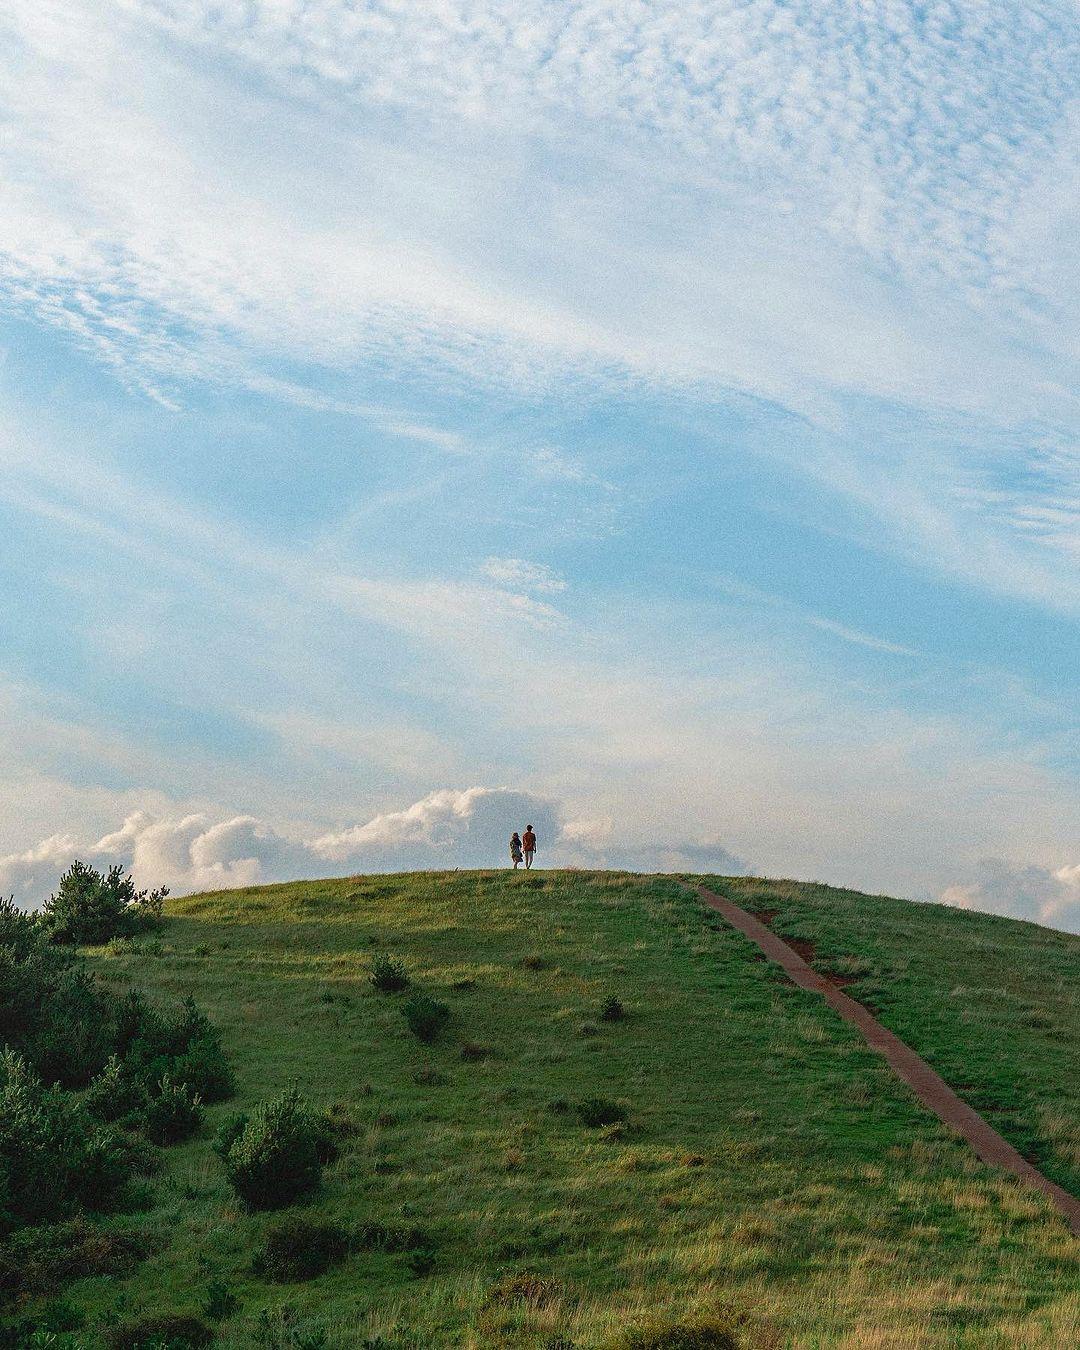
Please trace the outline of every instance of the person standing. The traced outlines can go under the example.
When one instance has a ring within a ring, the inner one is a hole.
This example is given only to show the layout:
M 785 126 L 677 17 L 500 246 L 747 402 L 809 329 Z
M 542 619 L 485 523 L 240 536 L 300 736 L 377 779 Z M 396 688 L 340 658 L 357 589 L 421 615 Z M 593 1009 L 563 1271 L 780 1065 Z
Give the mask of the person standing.
M 531 825 L 527 825 L 522 841 L 526 871 L 531 868 L 536 847 L 536 836 Z
M 517 869 L 522 860 L 522 841 L 516 831 L 512 833 L 510 841 L 510 854 L 514 870 Z

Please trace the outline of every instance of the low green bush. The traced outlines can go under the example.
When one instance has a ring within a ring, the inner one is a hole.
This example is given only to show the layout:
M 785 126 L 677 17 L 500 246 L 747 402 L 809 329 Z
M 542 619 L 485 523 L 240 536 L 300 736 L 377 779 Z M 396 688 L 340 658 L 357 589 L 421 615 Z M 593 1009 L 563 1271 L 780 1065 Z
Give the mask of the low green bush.
M 505 1276 L 496 1283 L 487 1296 L 487 1305 L 523 1305 L 534 1308 L 541 1308 L 550 1304 L 562 1296 L 562 1287 L 557 1279 L 526 1272 Z
M 312 1222 L 299 1216 L 289 1215 L 266 1228 L 263 1245 L 254 1262 L 255 1273 L 268 1279 L 279 1282 L 303 1281 L 317 1277 L 348 1254 L 350 1243 L 348 1231 L 336 1224 Z
M 124 1065 L 117 1057 L 113 1055 L 99 1075 L 92 1080 L 82 1099 L 84 1105 L 91 1114 L 103 1122 L 132 1126 L 143 1122 L 145 1109 L 148 1103 L 148 1095 L 145 1087 Z
M 432 1250 L 436 1245 L 434 1238 L 425 1228 L 408 1224 L 388 1224 L 370 1220 L 352 1231 L 352 1245 L 356 1250 L 398 1253 L 420 1250 Z
M 579 1103 L 577 1109 L 579 1117 L 586 1126 L 593 1128 L 624 1123 L 628 1116 L 627 1109 L 619 1103 L 600 1097 L 591 1097 Z
M 202 1127 L 204 1117 L 200 1097 L 185 1084 L 174 1082 L 169 1074 L 165 1074 L 159 1084 L 157 1092 L 149 1099 L 144 1110 L 145 1127 L 148 1139 L 160 1145 L 167 1145 L 183 1141 L 198 1133 Z
M 7 1227 L 51 1222 L 67 1218 L 81 1209 L 103 1209 L 113 1202 L 132 1172 L 131 1159 L 124 1139 L 115 1128 L 96 1119 L 79 1098 L 56 1087 L 46 1088 L 36 1073 L 15 1053 L 7 1049 L 0 1058 L 0 1186 Z
M 200 1319 L 192 1315 L 165 1314 L 124 1321 L 103 1331 L 103 1341 L 108 1350 L 199 1350 L 213 1340 L 212 1330 Z
M 239 1300 L 227 1284 L 220 1279 L 210 1280 L 206 1288 L 202 1302 L 202 1313 L 209 1321 L 220 1322 L 231 1316 L 239 1307 Z
M 318 1189 L 321 1184 L 322 1166 L 320 1154 L 325 1145 L 326 1131 L 299 1092 L 291 1088 L 274 1101 L 257 1107 L 236 1133 L 223 1155 L 226 1175 L 234 1190 L 249 1208 L 255 1210 L 281 1208 Z
M 450 1010 L 448 1006 L 426 993 L 419 993 L 412 996 L 403 1007 L 402 1013 L 410 1030 L 419 1040 L 428 1043 L 435 1039 L 450 1016 Z
M 284 1304 L 275 1309 L 264 1309 L 260 1312 L 255 1329 L 254 1343 L 258 1350 L 324 1350 L 328 1343 L 328 1333 L 324 1322 L 318 1318 L 305 1317 L 293 1304 Z
M 627 1011 L 622 1001 L 616 996 L 612 995 L 607 998 L 602 1008 L 600 1016 L 602 1021 L 609 1022 L 623 1021 L 627 1015 Z
M 147 1235 L 137 1230 L 120 1230 L 96 1225 L 81 1217 L 64 1223 L 23 1229 L 8 1236 L 0 1245 L 0 1301 L 46 1294 L 69 1281 L 101 1275 L 120 1276 L 130 1272 L 146 1254 L 150 1245 Z
M 403 991 L 410 983 L 409 977 L 403 963 L 387 955 L 380 954 L 373 962 L 370 977 L 370 982 L 376 990 L 382 993 L 391 993 Z
M 235 1142 L 247 1127 L 249 1117 L 243 1113 L 235 1113 L 227 1116 L 222 1120 L 215 1134 L 211 1145 L 214 1151 L 224 1160 Z

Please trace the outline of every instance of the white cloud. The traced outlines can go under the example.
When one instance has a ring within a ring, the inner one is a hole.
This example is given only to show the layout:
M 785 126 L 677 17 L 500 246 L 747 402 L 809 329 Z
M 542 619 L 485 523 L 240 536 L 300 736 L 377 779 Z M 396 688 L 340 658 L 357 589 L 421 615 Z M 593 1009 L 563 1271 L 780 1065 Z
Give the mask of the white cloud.
M 958 16 L 943 7 L 687 3 L 683 6 L 452 0 L 368 8 L 339 3 L 126 0 L 108 10 L 60 0 L 48 5 L 0 5 L 9 56 L 0 66 L 1 264 L 8 304 L 67 330 L 121 375 L 167 404 L 183 403 L 190 380 L 210 380 L 370 418 L 388 432 L 462 454 L 460 433 L 270 374 L 291 358 L 348 382 L 371 366 L 531 387 L 565 374 L 616 391 L 633 378 L 717 396 L 731 389 L 777 400 L 846 437 L 830 454 L 797 441 L 800 471 L 816 472 L 890 522 L 893 534 L 967 577 L 1061 605 L 1076 605 L 1075 499 L 1078 465 L 1058 459 L 1062 481 L 1048 494 L 1023 470 L 1040 468 L 1037 448 L 1021 445 L 1008 509 L 965 495 L 980 454 L 967 443 L 875 454 L 873 429 L 854 428 L 837 401 L 853 394 L 982 413 L 1006 425 L 1054 418 L 1071 427 L 1069 302 L 1080 282 L 1074 245 L 1075 111 L 1061 53 L 1075 32 L 1075 16 L 971 4 Z M 537 452 L 536 473 L 596 485 L 597 480 L 568 456 Z
M 942 903 L 959 908 L 1029 920 L 1080 934 L 1080 864 L 1063 866 L 1054 870 L 1038 865 L 1019 865 L 1000 858 L 986 858 L 979 863 L 969 881 L 948 886 L 939 897 Z
M 532 823 L 548 850 L 559 837 L 559 811 L 555 804 L 533 794 L 503 789 L 474 788 L 463 791 L 447 789 L 432 793 L 405 810 L 381 814 L 362 825 L 316 837 L 311 846 L 319 856 L 341 864 L 347 861 L 359 869 L 396 870 L 430 867 L 478 867 L 500 865 L 507 851 L 510 833 Z
M 403 810 L 380 813 L 362 824 L 299 838 L 287 837 L 267 821 L 250 815 L 214 818 L 208 812 L 158 817 L 142 810 L 129 815 L 118 829 L 95 841 L 80 842 L 69 836 L 54 836 L 25 851 L 0 857 L 0 893 L 13 893 L 22 907 L 36 908 L 54 891 L 61 872 L 76 858 L 102 866 L 123 862 L 140 888 L 167 885 L 178 894 L 303 878 L 371 872 L 500 867 L 507 861 L 510 832 L 532 825 L 538 835 L 540 861 L 549 866 L 581 865 L 649 871 L 685 869 L 735 871 L 744 869 L 721 845 L 676 844 L 645 847 L 592 835 L 580 822 L 564 828 L 559 803 L 538 794 L 502 788 L 439 789 Z
M 526 591 L 554 594 L 568 589 L 566 581 L 549 566 L 511 557 L 500 558 L 492 556 L 485 559 L 480 570 L 488 577 L 503 586 L 514 587 Z
M 806 622 L 811 626 L 835 636 L 844 641 L 871 649 L 897 655 L 913 656 L 918 654 L 911 648 L 885 640 L 824 618 L 816 616 L 807 616 Z

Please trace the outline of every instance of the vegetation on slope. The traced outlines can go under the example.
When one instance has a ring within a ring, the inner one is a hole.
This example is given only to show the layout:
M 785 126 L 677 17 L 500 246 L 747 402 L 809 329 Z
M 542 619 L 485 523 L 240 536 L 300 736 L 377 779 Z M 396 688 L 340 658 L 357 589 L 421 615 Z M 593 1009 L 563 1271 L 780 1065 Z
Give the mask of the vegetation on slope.
M 964 1145 L 947 1134 L 821 1001 L 790 987 L 675 881 L 615 875 L 465 873 L 309 882 L 172 901 L 161 941 L 98 950 L 91 963 L 105 981 L 144 986 L 170 998 L 193 993 L 220 1029 L 238 1078 L 238 1107 L 246 1111 L 295 1087 L 336 1122 L 339 1151 L 312 1200 L 270 1216 L 241 1205 L 207 1136 L 170 1149 L 146 1218 L 158 1241 L 137 1270 L 87 1278 L 69 1287 L 61 1311 L 88 1347 L 113 1323 L 212 1326 L 219 1345 L 416 1347 L 847 1346 L 1069 1345 L 1079 1316 L 1075 1242 L 1038 1195 L 980 1165 Z M 418 994 L 448 1009 L 428 1042 L 415 1036 L 402 1010 Z M 409 986 L 383 993 L 370 980 L 378 955 L 403 962 Z M 232 1113 L 221 1106 L 206 1112 L 214 1130 Z
M 845 990 L 875 1011 L 880 1020 L 935 1067 L 952 1087 L 1050 1178 L 1080 1196 L 1080 938 L 1027 923 L 965 912 L 939 905 L 923 905 L 819 885 L 748 878 L 712 878 L 706 883 L 751 912 L 765 913 L 777 934 L 810 945 L 815 968 L 851 980 Z

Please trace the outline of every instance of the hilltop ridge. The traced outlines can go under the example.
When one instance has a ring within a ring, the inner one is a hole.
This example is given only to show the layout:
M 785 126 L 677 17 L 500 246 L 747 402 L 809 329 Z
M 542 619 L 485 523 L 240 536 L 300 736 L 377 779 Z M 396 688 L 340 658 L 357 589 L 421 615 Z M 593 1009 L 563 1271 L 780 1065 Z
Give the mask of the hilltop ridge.
M 90 954 L 96 972 L 119 988 L 132 981 L 168 996 L 192 992 L 213 1019 L 234 1062 L 243 1109 L 293 1084 L 350 1123 L 347 1142 L 305 1215 L 343 1224 L 411 1224 L 428 1236 L 431 1257 L 420 1265 L 388 1250 L 354 1253 L 311 1281 L 279 1285 L 253 1269 L 267 1220 L 236 1208 L 206 1137 L 172 1149 L 148 1216 L 161 1232 L 160 1247 L 127 1279 L 78 1283 L 67 1293 L 92 1325 L 114 1305 L 192 1312 L 210 1281 L 227 1286 L 237 1304 L 217 1328 L 220 1344 L 245 1346 L 289 1304 L 293 1322 L 340 1346 L 662 1347 L 665 1326 L 727 1327 L 734 1345 L 889 1346 L 1066 1345 L 1080 1322 L 1075 1240 L 1042 1197 L 983 1164 L 932 1117 L 821 1000 L 795 988 L 675 878 L 580 872 L 480 872 L 359 877 L 204 894 L 171 901 L 159 940 Z M 1080 939 L 1011 921 L 796 883 L 716 877 L 700 879 L 768 920 L 916 1049 L 1018 1148 L 1074 1194 L 1079 1183 Z M 429 1045 L 410 1034 L 399 995 L 378 994 L 368 979 L 376 953 L 401 961 L 411 984 L 449 1007 L 449 1021 Z M 589 1102 L 615 1107 L 605 1125 L 589 1116 Z

